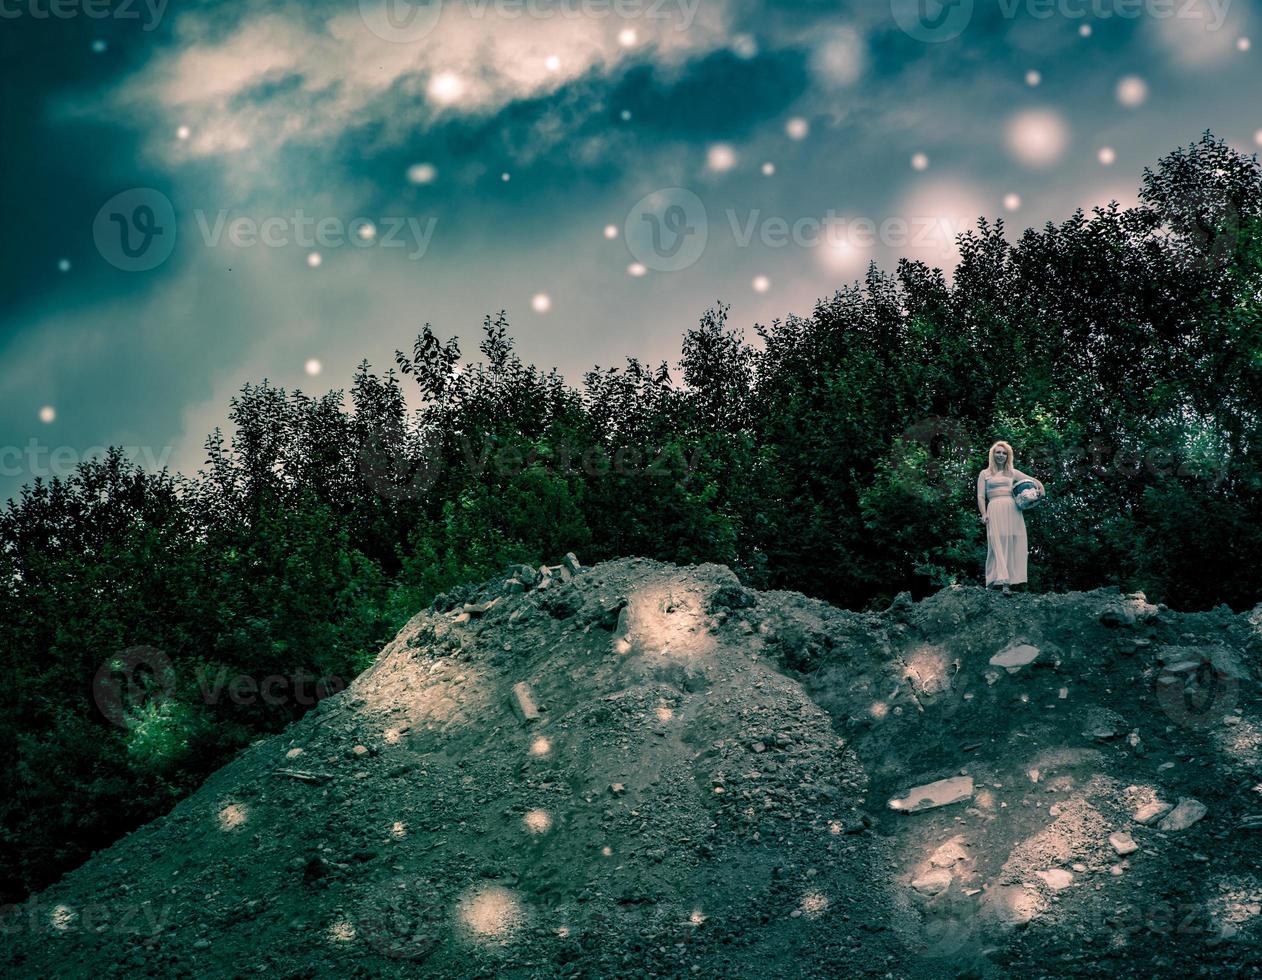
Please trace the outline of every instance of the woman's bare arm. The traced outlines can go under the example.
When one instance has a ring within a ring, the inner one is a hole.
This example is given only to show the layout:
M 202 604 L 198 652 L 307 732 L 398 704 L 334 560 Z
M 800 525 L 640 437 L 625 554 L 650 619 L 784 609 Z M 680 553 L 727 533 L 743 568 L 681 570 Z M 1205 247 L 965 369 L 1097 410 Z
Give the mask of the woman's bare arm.
M 977 503 L 980 514 L 983 520 L 985 519 L 987 503 L 986 498 L 985 475 L 984 471 L 978 475 L 977 484 Z

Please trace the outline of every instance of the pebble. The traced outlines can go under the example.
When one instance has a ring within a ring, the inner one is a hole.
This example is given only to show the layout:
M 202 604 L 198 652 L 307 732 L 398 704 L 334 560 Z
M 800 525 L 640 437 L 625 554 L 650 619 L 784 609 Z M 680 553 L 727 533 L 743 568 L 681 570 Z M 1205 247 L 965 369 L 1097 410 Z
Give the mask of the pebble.
M 1133 853 L 1137 850 L 1139 846 L 1134 840 L 1129 833 L 1119 831 L 1110 835 L 1109 842 L 1118 855 L 1123 856 Z
M 1159 827 L 1162 831 L 1169 832 L 1181 831 L 1189 828 L 1205 816 L 1209 810 L 1206 806 L 1193 798 L 1184 797 L 1180 799 L 1177 805 L 1161 820 Z

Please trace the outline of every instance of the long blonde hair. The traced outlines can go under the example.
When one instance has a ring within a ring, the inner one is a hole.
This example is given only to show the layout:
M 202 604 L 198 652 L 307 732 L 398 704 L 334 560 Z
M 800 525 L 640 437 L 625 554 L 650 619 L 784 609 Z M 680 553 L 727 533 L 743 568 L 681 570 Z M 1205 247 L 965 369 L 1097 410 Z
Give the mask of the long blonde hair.
M 1013 463 L 1015 454 L 1011 446 L 1008 442 L 1000 440 L 994 443 L 990 448 L 988 454 L 988 472 L 993 475 L 1001 472 L 1006 475 L 1010 475 L 1014 472 Z M 998 448 L 1004 448 L 1007 454 L 1005 464 L 1005 468 L 1001 471 L 996 468 L 995 453 Z

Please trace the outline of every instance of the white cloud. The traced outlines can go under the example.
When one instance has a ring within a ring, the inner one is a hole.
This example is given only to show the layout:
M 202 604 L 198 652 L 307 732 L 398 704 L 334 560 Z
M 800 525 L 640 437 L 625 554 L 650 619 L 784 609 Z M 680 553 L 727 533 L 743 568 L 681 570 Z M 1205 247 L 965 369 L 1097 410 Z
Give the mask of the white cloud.
M 449 114 L 491 114 L 518 100 L 543 96 L 589 74 L 607 75 L 648 52 L 666 70 L 726 44 L 727 8 L 723 4 L 702 5 L 685 31 L 676 19 L 637 18 L 637 47 L 632 51 L 618 39 L 628 20 L 612 16 L 503 16 L 487 5 L 451 4 L 427 35 L 406 44 L 387 40 L 370 31 L 354 6 L 323 21 L 298 14 L 251 15 L 227 30 L 199 14 L 185 14 L 177 24 L 176 41 L 95 108 L 98 113 L 126 111 L 145 119 L 161 114 L 148 150 L 163 162 L 236 154 L 249 157 L 240 166 L 266 166 L 268 153 L 290 142 L 318 143 L 364 123 L 379 123 L 382 142 L 396 144 Z M 168 136 L 175 126 L 188 126 L 189 138 L 173 142 Z

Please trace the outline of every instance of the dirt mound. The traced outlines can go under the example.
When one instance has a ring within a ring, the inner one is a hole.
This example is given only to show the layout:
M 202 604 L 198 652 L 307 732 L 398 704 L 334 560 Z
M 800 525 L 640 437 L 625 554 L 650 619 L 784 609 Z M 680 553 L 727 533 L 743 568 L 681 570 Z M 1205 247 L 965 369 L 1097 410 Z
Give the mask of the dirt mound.
M 6 916 L 5 974 L 25 976 L 725 976 L 738 977 L 1098 975 L 1257 975 L 1262 938 L 1262 723 L 1257 686 L 1262 614 L 1177 614 L 1116 592 L 1002 597 L 974 588 L 950 588 L 916 605 L 903 595 L 883 614 L 848 613 L 791 593 L 751 593 L 726 568 L 622 560 L 589 568 L 511 569 L 499 580 L 446 595 L 407 625 L 365 674 L 281 735 L 255 744 L 175 808 Z

